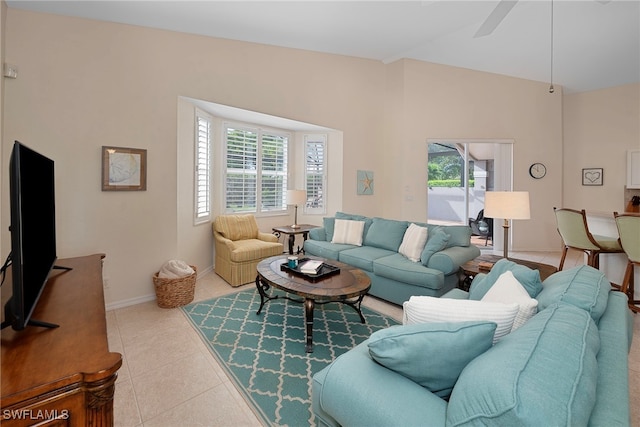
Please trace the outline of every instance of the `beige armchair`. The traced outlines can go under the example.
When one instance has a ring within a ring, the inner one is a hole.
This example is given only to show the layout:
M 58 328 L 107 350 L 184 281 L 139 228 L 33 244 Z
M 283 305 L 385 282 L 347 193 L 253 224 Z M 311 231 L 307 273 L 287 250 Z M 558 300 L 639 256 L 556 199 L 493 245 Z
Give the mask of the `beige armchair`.
M 282 254 L 284 249 L 283 244 L 279 243 L 277 236 L 267 233 L 260 232 L 254 216 L 250 214 L 246 215 L 221 215 L 216 217 L 212 225 L 215 243 L 215 264 L 214 271 L 232 286 L 239 286 L 254 281 L 257 274 L 257 264 L 263 259 L 268 257 Z

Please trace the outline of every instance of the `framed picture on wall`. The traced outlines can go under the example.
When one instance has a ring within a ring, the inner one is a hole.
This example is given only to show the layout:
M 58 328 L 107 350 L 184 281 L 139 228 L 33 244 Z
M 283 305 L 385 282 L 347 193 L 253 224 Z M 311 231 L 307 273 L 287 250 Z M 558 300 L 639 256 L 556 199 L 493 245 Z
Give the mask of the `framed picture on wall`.
M 103 146 L 102 149 L 102 191 L 146 191 L 146 186 L 147 150 L 143 149 Z
M 583 168 L 582 171 L 582 186 L 603 186 L 603 168 Z
M 374 174 L 372 171 L 358 170 L 357 173 L 357 195 L 372 195 L 374 192 Z

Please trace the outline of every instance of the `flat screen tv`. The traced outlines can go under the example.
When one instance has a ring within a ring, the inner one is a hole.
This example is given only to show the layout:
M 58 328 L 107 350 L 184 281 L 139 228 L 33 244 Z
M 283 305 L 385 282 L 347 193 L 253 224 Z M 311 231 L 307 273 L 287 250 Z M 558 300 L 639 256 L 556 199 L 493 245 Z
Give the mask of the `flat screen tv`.
M 58 326 L 30 318 L 47 282 L 49 274 L 57 258 L 56 243 L 54 161 L 16 141 L 13 147 L 9 168 L 10 178 L 10 215 L 11 251 L 4 268 L 11 267 L 12 285 L 12 293 L 5 305 L 3 328 L 10 326 L 15 330 L 22 330 L 28 325 L 54 327 Z

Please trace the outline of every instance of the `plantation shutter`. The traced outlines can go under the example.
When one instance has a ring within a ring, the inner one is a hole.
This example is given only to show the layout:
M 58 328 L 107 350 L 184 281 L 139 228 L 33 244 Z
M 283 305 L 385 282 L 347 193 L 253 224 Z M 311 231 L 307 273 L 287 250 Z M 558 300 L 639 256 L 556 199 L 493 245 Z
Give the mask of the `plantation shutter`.
M 261 164 L 261 197 L 262 211 L 286 210 L 287 169 L 288 158 L 287 154 L 288 150 L 288 139 L 286 136 L 262 133 L 261 144 L 262 159 Z
M 227 159 L 226 190 L 226 205 L 227 211 L 238 212 L 256 212 L 257 208 L 257 197 L 256 193 L 257 185 L 258 153 L 258 136 L 256 131 L 239 129 L 229 127 L 226 129 Z
M 195 223 L 200 223 L 209 221 L 211 217 L 211 185 L 210 181 L 211 171 L 211 160 L 210 156 L 211 144 L 211 119 L 197 112 L 196 134 L 195 161 Z
M 305 209 L 305 213 L 321 214 L 326 213 L 326 149 L 327 135 L 305 135 L 305 187 L 307 194 L 307 202 Z

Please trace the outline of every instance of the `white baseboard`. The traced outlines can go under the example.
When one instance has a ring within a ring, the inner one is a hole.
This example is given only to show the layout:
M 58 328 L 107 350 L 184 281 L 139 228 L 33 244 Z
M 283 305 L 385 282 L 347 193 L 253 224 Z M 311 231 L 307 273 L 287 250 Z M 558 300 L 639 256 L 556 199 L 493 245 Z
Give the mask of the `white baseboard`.
M 153 294 L 151 295 L 141 296 L 126 300 L 117 301 L 112 303 L 106 304 L 106 311 L 122 308 L 155 300 L 157 295 Z
M 154 292 L 154 294 L 146 295 L 125 300 L 118 301 L 106 304 L 106 311 L 113 310 L 123 308 L 134 305 L 156 300 L 156 296 Z M 198 278 L 203 276 L 214 270 L 212 265 L 208 267 L 198 271 Z

